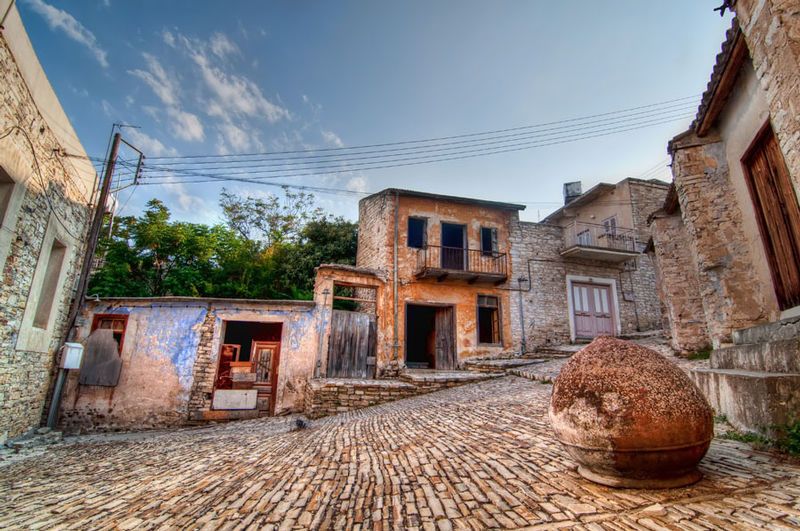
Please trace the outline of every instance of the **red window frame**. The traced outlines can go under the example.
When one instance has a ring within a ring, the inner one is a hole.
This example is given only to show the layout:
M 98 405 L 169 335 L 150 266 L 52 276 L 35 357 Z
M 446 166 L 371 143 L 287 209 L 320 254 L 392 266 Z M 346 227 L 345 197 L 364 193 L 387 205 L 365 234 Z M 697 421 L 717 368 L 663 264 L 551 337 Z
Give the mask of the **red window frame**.
M 118 353 L 121 355 L 127 330 L 128 315 L 120 314 L 95 314 L 92 321 L 91 333 L 98 329 L 101 321 L 104 320 L 109 320 L 122 321 L 123 325 L 120 340 L 118 346 Z

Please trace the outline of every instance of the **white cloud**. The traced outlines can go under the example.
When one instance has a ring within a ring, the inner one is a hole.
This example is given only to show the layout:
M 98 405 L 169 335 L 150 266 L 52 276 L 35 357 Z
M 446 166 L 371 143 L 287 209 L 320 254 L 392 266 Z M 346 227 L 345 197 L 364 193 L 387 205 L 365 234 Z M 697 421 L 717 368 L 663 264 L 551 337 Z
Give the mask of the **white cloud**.
M 109 65 L 107 58 L 107 52 L 100 47 L 94 34 L 79 22 L 70 14 L 63 10 L 55 7 L 46 3 L 42 0 L 27 0 L 27 4 L 36 12 L 44 18 L 48 25 L 53 30 L 58 29 L 62 31 L 71 39 L 85 46 L 90 50 L 102 67 L 107 68 Z
M 362 176 L 354 176 L 349 179 L 345 186 L 349 190 L 364 193 L 368 191 L 368 182 L 366 178 Z
M 213 106 L 226 112 L 249 118 L 265 118 L 268 122 L 273 123 L 290 117 L 289 111 L 279 105 L 273 103 L 265 97 L 256 83 L 244 76 L 226 73 L 220 68 L 212 64 L 211 59 L 207 54 L 195 48 L 192 53 L 192 58 L 199 69 L 206 86 L 214 96 Z
M 257 151 L 264 151 L 264 146 L 254 131 L 243 129 L 229 120 L 223 120 L 217 127 L 220 134 L 218 138 L 218 151 L 226 153 L 239 153 Z
M 173 148 L 166 147 L 162 142 L 136 129 L 126 129 L 126 134 L 130 139 L 131 143 L 144 152 L 146 156 L 154 157 L 163 156 L 175 156 L 179 153 Z
M 186 213 L 194 213 L 208 211 L 208 206 L 203 198 L 198 195 L 193 194 L 185 184 L 177 182 L 172 182 L 174 178 L 170 177 L 165 182 L 163 187 L 177 206 L 179 212 Z
M 324 141 L 327 145 L 335 147 L 344 147 L 344 143 L 338 135 L 331 131 L 321 130 L 321 134 Z
M 171 107 L 167 109 L 168 115 L 172 121 L 170 126 L 174 135 L 183 140 L 188 141 L 203 141 L 205 137 L 204 128 L 198 116 L 188 112 L 183 111 L 175 107 Z
M 162 38 L 165 43 L 169 46 L 174 48 L 176 44 L 176 40 L 174 35 L 169 31 L 165 29 L 165 30 L 162 31 Z
M 143 70 L 137 69 L 128 71 L 128 73 L 144 81 L 164 104 L 172 106 L 177 105 L 178 101 L 178 87 L 177 83 L 166 71 L 156 57 L 147 53 L 142 54 L 147 64 L 147 70 Z
M 100 104 L 103 111 L 106 116 L 112 119 L 116 113 L 115 108 L 111 104 L 111 103 L 104 99 L 102 99 Z
M 222 59 L 229 55 L 234 55 L 239 53 L 239 49 L 237 45 L 230 40 L 226 35 L 220 32 L 216 32 L 212 36 L 209 42 L 210 49 L 217 56 Z

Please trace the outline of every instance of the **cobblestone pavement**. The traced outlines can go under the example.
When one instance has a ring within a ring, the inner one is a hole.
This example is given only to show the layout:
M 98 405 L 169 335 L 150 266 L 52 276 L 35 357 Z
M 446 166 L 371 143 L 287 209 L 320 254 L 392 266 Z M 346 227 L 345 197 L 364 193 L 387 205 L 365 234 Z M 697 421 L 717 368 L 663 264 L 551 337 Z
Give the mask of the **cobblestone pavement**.
M 262 419 L 204 428 L 132 436 L 95 437 L 51 448 L 45 453 L 0 468 L 0 528 L 222 528 L 449 529 L 513 528 L 517 527 L 595 529 L 724 529 L 758 527 L 789 528 L 800 526 L 800 467 L 735 441 L 715 440 L 701 467 L 706 479 L 691 487 L 666 491 L 614 490 L 589 483 L 578 476 L 573 463 L 552 436 L 545 412 L 552 386 L 509 376 L 314 421 L 308 428 L 292 431 L 293 419 Z

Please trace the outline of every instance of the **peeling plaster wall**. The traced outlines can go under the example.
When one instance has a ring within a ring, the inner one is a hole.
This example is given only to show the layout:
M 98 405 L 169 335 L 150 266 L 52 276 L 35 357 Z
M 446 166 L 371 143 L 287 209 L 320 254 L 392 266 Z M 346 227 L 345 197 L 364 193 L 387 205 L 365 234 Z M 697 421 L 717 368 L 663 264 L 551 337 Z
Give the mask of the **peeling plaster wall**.
M 470 249 L 480 249 L 480 227 L 497 228 L 499 252 L 509 253 L 510 249 L 509 237 L 512 226 L 518 219 L 516 211 L 493 208 L 477 204 L 467 204 L 445 200 L 400 195 L 398 214 L 398 339 L 397 359 L 394 358 L 393 340 L 394 334 L 394 313 L 392 301 L 392 286 L 395 195 L 381 194 L 363 200 L 360 204 L 358 266 L 377 269 L 386 274 L 386 296 L 383 304 L 379 306 L 378 323 L 379 331 L 378 370 L 391 370 L 405 363 L 405 308 L 408 303 L 421 303 L 451 305 L 455 306 L 457 354 L 460 360 L 480 356 L 495 356 L 513 347 L 512 341 L 510 301 L 507 282 L 501 286 L 483 283 L 469 284 L 465 281 L 447 280 L 438 283 L 435 279 L 418 280 L 414 278 L 417 265 L 417 249 L 407 247 L 408 217 L 427 218 L 427 240 L 429 245 L 441 245 L 441 222 L 467 225 L 467 243 Z M 497 346 L 479 345 L 477 341 L 477 298 L 479 294 L 499 297 L 501 309 L 502 344 Z
M 89 335 L 94 316 L 100 314 L 128 315 L 128 319 L 121 356 L 123 364 L 118 385 L 114 387 L 87 386 L 78 384 L 78 371 L 70 371 L 61 404 L 61 423 L 68 431 L 87 430 L 144 429 L 184 424 L 187 420 L 204 420 L 209 414 L 224 320 L 282 323 L 281 346 L 276 397 L 276 414 L 303 410 L 305 383 L 311 376 L 317 343 L 316 310 L 312 303 L 274 303 L 207 301 L 165 302 L 144 299 L 136 301 L 88 302 L 82 316 L 78 339 L 85 340 Z

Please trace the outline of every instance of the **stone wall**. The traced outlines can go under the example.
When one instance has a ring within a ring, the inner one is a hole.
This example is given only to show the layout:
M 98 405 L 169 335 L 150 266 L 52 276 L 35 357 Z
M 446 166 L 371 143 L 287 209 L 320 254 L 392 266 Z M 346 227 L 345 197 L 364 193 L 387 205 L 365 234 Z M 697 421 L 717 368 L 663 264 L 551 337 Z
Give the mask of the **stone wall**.
M 0 440 L 19 435 L 40 424 L 51 377 L 55 373 L 56 351 L 65 333 L 66 320 L 83 256 L 83 243 L 90 214 L 91 195 L 94 185 L 94 172 L 85 168 L 78 160 L 61 156 L 62 150 L 79 156 L 85 154 L 67 122 L 58 120 L 63 113 L 36 59 L 15 8 L 10 11 L 0 38 L 0 66 L 3 82 L 0 108 L 0 173 L 14 184 L 3 185 L 9 201 L 0 210 L 0 376 Z M 54 241 L 67 247 L 55 285 L 55 293 L 41 304 L 50 304 L 49 320 L 42 326 L 34 326 L 34 320 L 47 277 L 47 267 Z M 67 136 L 74 139 L 68 143 L 63 140 Z
M 752 59 L 761 88 L 765 91 L 770 110 L 771 123 L 782 149 L 786 163 L 795 185 L 796 191 L 800 190 L 800 6 L 796 1 L 778 0 L 738 0 L 734 7 Z
M 396 380 L 365 380 L 343 379 L 322 379 L 309 381 L 305 395 L 305 415 L 309 418 L 314 419 L 332 415 L 413 396 L 419 392 L 414 385 Z
M 664 303 L 666 316 L 668 321 L 672 348 L 680 352 L 693 352 L 707 348 L 711 344 L 708 336 L 696 265 L 693 260 L 689 238 L 679 214 L 661 216 L 654 219 L 651 226 L 653 236 L 656 260 L 658 265 L 658 280 L 659 292 Z
M 709 337 L 715 347 L 730 342 L 731 331 L 759 324 L 767 318 L 768 296 L 764 291 L 766 287 L 757 281 L 750 265 L 754 261 L 741 226 L 742 216 L 738 203 L 732 199 L 733 191 L 730 181 L 724 146 L 713 133 L 701 140 L 691 133 L 673 140 L 672 168 L 683 221 L 689 238 L 692 257 L 697 267 L 699 284 Z

